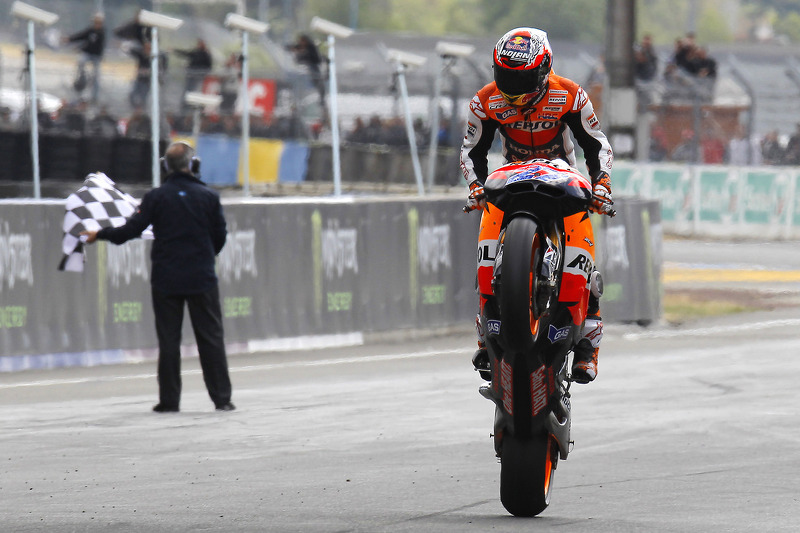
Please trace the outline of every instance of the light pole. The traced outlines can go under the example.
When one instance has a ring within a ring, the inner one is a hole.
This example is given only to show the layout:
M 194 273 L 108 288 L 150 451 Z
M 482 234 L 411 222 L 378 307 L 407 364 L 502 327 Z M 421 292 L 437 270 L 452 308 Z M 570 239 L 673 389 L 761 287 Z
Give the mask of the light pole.
M 193 108 L 193 136 L 196 142 L 199 135 L 200 125 L 200 110 L 206 107 L 213 108 L 218 108 L 223 98 L 219 95 L 206 94 L 201 92 L 188 92 L 185 94 L 184 101 Z
M 460 57 L 468 57 L 474 52 L 475 47 L 470 45 L 440 41 L 436 45 L 435 49 L 439 57 L 439 64 L 434 81 L 434 96 L 432 106 L 432 113 L 430 131 L 430 138 L 428 156 L 428 191 L 432 190 L 435 181 L 436 163 L 436 159 L 438 147 L 438 133 L 440 125 L 440 106 L 442 79 L 445 72 L 451 68 L 456 59 Z
M 151 97 L 151 133 L 152 155 L 152 184 L 154 188 L 160 186 L 160 166 L 159 161 L 160 157 L 159 142 L 160 138 L 159 89 L 159 54 L 158 29 L 175 30 L 183 24 L 183 20 L 141 9 L 137 18 L 139 24 L 151 28 L 151 51 L 150 55 Z
M 341 196 L 341 177 L 340 148 L 337 95 L 335 52 L 335 37 L 348 38 L 353 34 L 353 30 L 346 27 L 315 16 L 312 20 L 310 26 L 312 30 L 327 34 L 329 69 L 328 73 L 329 79 L 329 114 L 332 137 L 332 149 L 334 192 L 335 196 Z
M 412 162 L 419 195 L 424 195 L 424 190 L 422 172 L 419 160 L 414 129 L 411 116 L 407 87 L 405 77 L 405 70 L 410 67 L 417 67 L 421 66 L 426 62 L 426 58 L 421 56 L 393 49 L 387 50 L 387 59 L 395 65 L 399 85 L 401 93 L 401 98 L 404 105 L 406 128 L 412 158 Z
M 38 138 L 38 101 L 36 87 L 35 64 L 35 46 L 34 29 L 36 22 L 46 26 L 54 24 L 59 18 L 58 14 L 51 13 L 22 2 L 16 1 L 12 5 L 11 12 L 13 16 L 27 20 L 28 40 L 27 50 L 28 58 L 27 64 L 29 81 L 31 136 L 32 168 L 33 174 L 33 190 L 34 198 L 39 199 L 41 195 Z
M 240 96 L 242 100 L 242 127 L 240 152 L 243 175 L 243 195 L 250 196 L 250 184 L 249 173 L 250 159 L 249 154 L 250 122 L 249 73 L 249 33 L 264 34 L 269 27 L 267 23 L 243 16 L 236 13 L 228 13 L 225 19 L 224 24 L 227 28 L 240 31 L 242 39 L 242 67 L 242 84 Z

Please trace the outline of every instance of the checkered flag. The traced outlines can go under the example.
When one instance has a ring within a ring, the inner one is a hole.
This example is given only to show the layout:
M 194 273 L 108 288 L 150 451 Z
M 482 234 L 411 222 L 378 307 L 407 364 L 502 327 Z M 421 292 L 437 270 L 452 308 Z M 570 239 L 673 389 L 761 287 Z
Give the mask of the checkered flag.
M 88 175 L 82 187 L 66 199 L 66 212 L 62 227 L 64 234 L 62 245 L 63 257 L 57 269 L 64 271 L 82 272 L 84 267 L 84 237 L 79 236 L 81 231 L 94 231 L 107 227 L 118 227 L 124 225 L 126 221 L 136 210 L 138 203 L 134 198 L 116 188 L 114 182 L 103 173 L 97 172 Z M 153 239 L 152 229 L 148 228 L 142 234 L 142 238 Z

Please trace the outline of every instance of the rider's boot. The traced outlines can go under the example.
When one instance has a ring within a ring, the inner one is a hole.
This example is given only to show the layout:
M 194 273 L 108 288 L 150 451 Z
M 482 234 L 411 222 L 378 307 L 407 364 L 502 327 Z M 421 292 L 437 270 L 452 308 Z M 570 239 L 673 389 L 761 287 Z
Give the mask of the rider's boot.
M 588 383 L 594 380 L 597 374 L 599 346 L 603 335 L 603 323 L 599 313 L 599 298 L 592 294 L 589 299 L 589 304 L 586 318 L 581 332 L 583 336 L 573 348 L 572 380 L 579 383 Z
M 472 357 L 472 362 L 476 371 L 478 371 L 482 379 L 487 381 L 491 381 L 491 372 L 488 352 L 485 343 L 485 335 L 481 324 L 480 313 L 476 318 L 476 330 L 478 338 L 478 348 Z

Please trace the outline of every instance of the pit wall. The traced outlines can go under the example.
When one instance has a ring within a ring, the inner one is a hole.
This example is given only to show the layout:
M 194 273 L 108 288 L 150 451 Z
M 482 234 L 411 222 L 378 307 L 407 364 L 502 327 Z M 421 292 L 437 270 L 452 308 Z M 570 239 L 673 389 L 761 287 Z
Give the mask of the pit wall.
M 612 176 L 614 195 L 661 201 L 662 223 L 666 232 L 686 236 L 733 238 L 740 237 L 790 239 L 800 238 L 800 170 L 796 167 L 734 167 L 726 166 L 616 162 Z
M 476 313 L 475 274 L 478 213 L 462 214 L 463 197 L 432 197 L 332 199 L 232 199 L 223 201 L 229 230 L 228 241 L 217 262 L 224 318 L 225 337 L 229 354 L 363 343 L 364 334 L 472 325 Z M 59 272 L 64 201 L 0 200 L 0 373 L 27 369 L 142 361 L 158 356 L 150 297 L 150 241 L 136 240 L 119 247 L 103 242 L 87 247 L 84 273 Z M 653 321 L 660 313 L 660 223 L 657 202 L 620 200 L 616 219 L 596 219 L 597 264 L 604 270 L 608 295 L 603 300 L 605 321 Z M 197 353 L 187 317 L 184 330 L 185 356 Z

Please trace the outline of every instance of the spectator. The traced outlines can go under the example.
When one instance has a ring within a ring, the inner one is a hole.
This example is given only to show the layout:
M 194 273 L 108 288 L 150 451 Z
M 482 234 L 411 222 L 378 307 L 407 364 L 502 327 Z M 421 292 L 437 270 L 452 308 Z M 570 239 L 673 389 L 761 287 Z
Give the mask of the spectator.
M 743 166 L 756 166 L 761 164 L 761 153 L 760 146 L 749 139 L 744 129 L 741 125 L 736 128 L 735 136 L 729 141 L 728 150 L 728 162 L 730 165 Z
M 649 161 L 658 162 L 665 160 L 669 152 L 667 147 L 668 145 L 666 135 L 666 130 L 660 125 L 657 124 L 652 127 L 650 134 L 649 155 Z
M 70 104 L 66 104 L 62 107 L 56 127 L 61 130 L 73 134 L 83 134 L 86 129 L 86 124 L 87 106 L 86 102 L 81 102 Z
M 634 52 L 634 73 L 637 80 L 647 82 L 651 81 L 655 78 L 658 68 L 658 60 L 652 44 L 652 38 L 649 34 L 645 34 L 639 46 L 635 47 Z
M 785 151 L 783 160 L 786 165 L 800 165 L 800 123 L 797 123 L 795 132 L 789 138 Z
M 125 137 L 140 138 L 151 138 L 151 123 L 149 115 L 144 113 L 141 107 L 136 107 L 128 120 L 125 132 Z
M 141 47 L 136 46 L 129 49 L 128 53 L 136 59 L 137 74 L 133 84 L 132 89 L 129 95 L 129 102 L 134 109 L 145 105 L 149 94 L 151 82 L 151 45 L 150 41 L 145 41 Z M 159 55 L 158 67 L 159 65 L 159 81 L 166 70 L 167 62 L 166 54 L 162 52 Z
M 187 92 L 192 92 L 201 90 L 206 76 L 211 70 L 213 66 L 213 59 L 203 39 L 197 39 L 196 46 L 190 50 L 175 49 L 174 52 L 179 55 L 188 59 L 186 70 L 185 84 L 182 101 L 182 109 L 186 110 L 188 107 L 184 99 Z
M 695 138 L 694 130 L 684 129 L 681 134 L 681 142 L 673 150 L 670 155 L 670 159 L 673 161 L 682 162 L 698 162 L 698 147 Z
M 674 53 L 672 61 L 677 67 L 685 71 L 689 71 L 690 56 L 691 56 L 696 46 L 695 37 L 693 33 L 689 31 L 684 39 L 676 39 L 675 44 Z
M 236 53 L 231 53 L 226 62 L 222 80 L 221 81 L 221 91 L 222 101 L 220 105 L 220 109 L 223 114 L 234 114 L 242 75 L 241 68 L 241 59 Z
M 689 61 L 689 72 L 694 75 L 700 78 L 705 78 L 715 80 L 717 75 L 717 61 L 709 56 L 705 47 L 695 47 Z
M 705 164 L 722 164 L 725 160 L 725 153 L 726 149 L 725 144 L 718 134 L 708 130 L 703 136 L 701 140 L 702 159 Z
M 383 124 L 381 118 L 377 115 L 372 115 L 368 123 L 367 128 L 367 136 L 368 142 L 373 143 L 381 143 L 383 136 Z
M 361 117 L 356 117 L 353 128 L 348 134 L 346 138 L 347 141 L 353 143 L 370 143 L 369 133 L 366 125 Z
M 325 88 L 321 70 L 322 59 L 317 48 L 310 36 L 301 33 L 294 44 L 287 46 L 287 49 L 293 52 L 295 61 L 299 65 L 306 67 L 309 72 L 312 84 L 317 90 L 319 94 L 321 103 L 324 105 L 325 99 Z
M 11 109 L 5 106 L 0 107 L 0 129 L 5 130 L 9 130 L 15 128 L 15 121 L 11 112 Z
M 78 61 L 78 72 L 73 87 L 77 93 L 81 94 L 88 84 L 86 69 L 87 62 L 92 65 L 91 92 L 90 98 L 92 103 L 97 103 L 99 92 L 100 68 L 105 46 L 105 37 L 104 14 L 97 12 L 93 18 L 92 25 L 82 31 L 66 37 L 63 41 L 71 43 L 76 42 L 80 43 L 81 56 Z
M 87 124 L 87 135 L 101 137 L 115 137 L 119 134 L 119 130 L 117 120 L 109 114 L 107 106 L 102 106 L 99 111 Z
M 399 117 L 394 117 L 384 122 L 380 140 L 384 144 L 392 146 L 408 146 L 408 139 L 405 130 L 404 121 Z
M 764 164 L 771 165 L 779 165 L 783 163 L 784 157 L 784 149 L 779 139 L 777 130 L 770 130 L 761 141 L 761 151 Z

